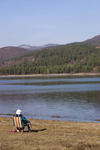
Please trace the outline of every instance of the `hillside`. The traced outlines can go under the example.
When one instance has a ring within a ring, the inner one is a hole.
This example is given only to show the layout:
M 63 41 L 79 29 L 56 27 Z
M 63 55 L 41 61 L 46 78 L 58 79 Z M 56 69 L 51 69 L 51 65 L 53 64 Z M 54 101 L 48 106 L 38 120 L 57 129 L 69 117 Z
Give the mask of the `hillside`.
M 12 47 L 2 47 L 4 48 L 0 48 L 0 61 L 2 61 L 6 59 L 14 58 L 19 56 L 30 52 L 30 50 L 22 49 L 24 48 Z
M 3 64 L 1 64 L 0 63 L 1 67 L 7 67 L 9 68 L 1 68 L 0 70 L 0 74 L 38 74 L 42 73 L 42 74 L 52 73 L 70 73 L 89 72 L 100 72 L 100 48 L 96 48 L 96 47 L 91 45 L 85 44 L 79 43 L 81 44 L 77 44 L 73 45 L 73 44 L 54 47 L 51 49 L 47 49 L 45 48 L 44 50 L 32 52 L 19 57 L 8 61 Z
M 96 46 L 99 47 L 100 47 L 100 35 L 96 36 L 83 42 L 83 43 L 87 44 L 91 44 Z
M 100 35 L 99 35 L 97 36 L 96 36 L 83 42 L 80 42 L 70 43 L 66 45 L 58 45 L 60 46 L 53 44 L 55 45 L 49 44 L 45 45 L 44 48 L 43 48 L 39 50 L 34 50 L 34 51 L 16 47 L 8 47 L 0 48 L 0 74 L 38 74 L 42 73 L 46 74 L 51 73 L 70 73 L 89 72 L 100 72 Z M 29 49 L 28 45 L 22 45 L 28 47 Z

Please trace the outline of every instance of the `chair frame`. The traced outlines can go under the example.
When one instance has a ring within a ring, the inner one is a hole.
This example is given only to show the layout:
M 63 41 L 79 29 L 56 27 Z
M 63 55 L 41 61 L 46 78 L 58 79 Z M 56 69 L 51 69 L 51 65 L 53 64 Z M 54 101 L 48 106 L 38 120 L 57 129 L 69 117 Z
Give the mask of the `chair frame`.
M 13 131 L 15 127 L 15 130 L 17 128 L 21 130 L 21 134 L 23 132 L 24 128 L 23 124 L 22 126 L 21 116 L 13 116 L 13 120 L 14 122 L 13 127 Z

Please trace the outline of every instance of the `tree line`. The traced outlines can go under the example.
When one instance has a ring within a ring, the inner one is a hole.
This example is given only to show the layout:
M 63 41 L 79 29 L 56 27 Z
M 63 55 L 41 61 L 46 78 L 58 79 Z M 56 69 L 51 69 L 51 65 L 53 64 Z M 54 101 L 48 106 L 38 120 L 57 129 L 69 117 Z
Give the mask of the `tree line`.
M 46 49 L 39 51 L 34 52 L 32 53 L 26 54 L 17 58 L 14 58 L 18 61 L 20 59 L 32 57 L 36 60 L 28 63 L 27 62 L 27 61 L 24 62 L 16 66 L 16 65 L 6 68 L 0 68 L 0 74 L 10 74 L 14 75 L 25 74 L 41 74 L 64 73 L 70 73 L 89 72 L 96 70 L 94 71 L 100 72 L 100 49 L 94 46 L 86 44 L 78 44 L 74 45 L 68 45 L 58 46 L 51 49 Z

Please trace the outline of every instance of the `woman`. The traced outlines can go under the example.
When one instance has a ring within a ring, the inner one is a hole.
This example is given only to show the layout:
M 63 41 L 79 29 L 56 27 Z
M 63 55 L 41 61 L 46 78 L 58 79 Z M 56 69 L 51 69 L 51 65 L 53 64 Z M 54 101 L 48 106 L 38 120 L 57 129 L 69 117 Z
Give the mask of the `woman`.
M 23 129 L 24 129 L 26 125 L 28 127 L 28 131 L 31 132 L 32 126 L 31 127 L 31 122 L 26 119 L 22 114 L 21 110 L 19 109 L 15 112 L 17 113 L 13 116 L 17 116 L 15 117 L 20 116 L 21 118 L 21 120 L 23 127 L 24 125 Z M 14 125 L 14 121 L 13 119 L 13 123 Z M 19 131 L 18 128 L 17 130 Z

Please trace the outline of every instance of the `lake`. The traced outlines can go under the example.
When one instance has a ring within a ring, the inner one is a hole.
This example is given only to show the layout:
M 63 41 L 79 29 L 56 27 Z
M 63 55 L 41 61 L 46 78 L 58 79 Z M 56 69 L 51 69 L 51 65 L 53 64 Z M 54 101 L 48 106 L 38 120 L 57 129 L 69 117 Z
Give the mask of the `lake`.
M 39 119 L 58 120 L 65 121 L 69 121 L 90 122 L 99 122 L 98 119 L 100 119 L 100 77 L 72 77 L 62 76 L 56 77 L 50 76 L 52 77 L 0 77 L 0 116 L 3 117 L 11 117 L 15 113 L 17 109 L 21 109 L 23 114 L 26 118 Z

